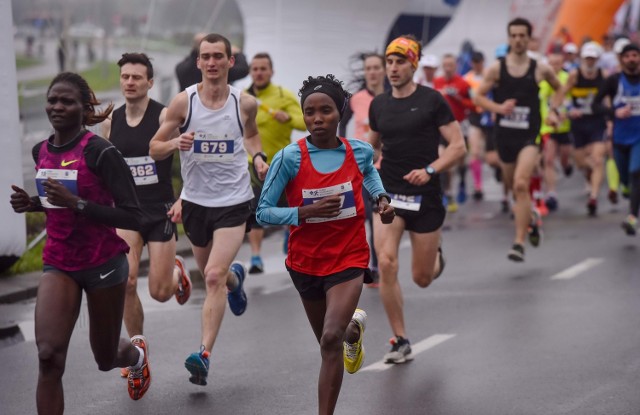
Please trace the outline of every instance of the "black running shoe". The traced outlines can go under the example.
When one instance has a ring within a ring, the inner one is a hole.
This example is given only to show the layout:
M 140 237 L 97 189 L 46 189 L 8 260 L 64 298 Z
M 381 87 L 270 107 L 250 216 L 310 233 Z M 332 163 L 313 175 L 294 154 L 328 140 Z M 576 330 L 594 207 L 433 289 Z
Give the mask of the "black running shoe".
M 396 364 L 405 362 L 413 359 L 409 340 L 404 338 L 400 336 L 397 336 L 390 339 L 390 342 L 392 346 L 391 350 L 384 357 L 384 363 L 392 363 Z
M 533 247 L 538 247 L 542 241 L 542 223 L 541 218 L 539 213 L 536 209 L 532 209 L 532 215 L 531 222 L 528 229 L 528 233 L 529 241 Z
M 508 259 L 509 259 L 515 262 L 523 262 L 524 260 L 524 245 L 520 244 L 515 243 L 517 244 L 513 244 L 512 248 L 509 250 L 508 255 Z
M 593 217 L 595 217 L 597 214 L 597 200 L 593 198 L 589 198 L 587 205 L 588 216 Z

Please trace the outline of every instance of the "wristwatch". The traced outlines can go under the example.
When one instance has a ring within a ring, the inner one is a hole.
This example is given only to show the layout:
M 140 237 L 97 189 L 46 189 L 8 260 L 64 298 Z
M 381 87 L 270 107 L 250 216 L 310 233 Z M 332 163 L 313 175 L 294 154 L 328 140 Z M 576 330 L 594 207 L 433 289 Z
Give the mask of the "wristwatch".
M 386 198 L 389 204 L 391 203 L 391 198 L 388 194 L 384 193 L 380 193 L 377 198 L 378 203 L 382 198 Z
M 426 167 L 425 170 L 429 176 L 434 176 L 436 174 L 436 170 L 430 165 Z
M 86 207 L 88 203 L 87 200 L 82 199 L 78 199 L 78 200 L 76 203 L 76 209 L 75 207 L 76 212 L 81 213 L 83 212 Z
M 252 158 L 255 160 L 256 157 L 258 157 L 262 158 L 265 163 L 267 162 L 267 156 L 264 152 L 260 151 L 254 154 Z

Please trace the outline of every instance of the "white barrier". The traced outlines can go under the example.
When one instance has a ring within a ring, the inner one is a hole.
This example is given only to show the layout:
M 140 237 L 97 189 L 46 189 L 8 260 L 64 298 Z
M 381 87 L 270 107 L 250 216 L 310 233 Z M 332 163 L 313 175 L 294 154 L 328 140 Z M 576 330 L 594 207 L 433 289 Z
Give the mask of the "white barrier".
M 0 125 L 2 129 L 0 136 L 0 229 L 0 272 L 23 254 L 26 243 L 26 235 L 24 215 L 19 215 L 13 212 L 9 203 L 12 184 L 23 187 L 22 167 L 21 136 L 19 117 L 14 45 L 13 37 L 12 6 L 10 1 L 0 1 L 0 109 Z

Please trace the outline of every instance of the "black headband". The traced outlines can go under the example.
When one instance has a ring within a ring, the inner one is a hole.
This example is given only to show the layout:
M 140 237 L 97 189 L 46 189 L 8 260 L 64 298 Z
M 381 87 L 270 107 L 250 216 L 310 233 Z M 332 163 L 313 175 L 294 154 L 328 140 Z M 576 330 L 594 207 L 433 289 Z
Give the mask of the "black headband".
M 301 107 L 303 107 L 304 103 L 308 96 L 314 93 L 323 93 L 329 96 L 333 100 L 340 115 L 340 118 L 342 118 L 347 102 L 347 98 L 346 98 L 342 89 L 332 83 L 326 82 L 322 82 L 312 87 L 307 89 L 301 93 Z

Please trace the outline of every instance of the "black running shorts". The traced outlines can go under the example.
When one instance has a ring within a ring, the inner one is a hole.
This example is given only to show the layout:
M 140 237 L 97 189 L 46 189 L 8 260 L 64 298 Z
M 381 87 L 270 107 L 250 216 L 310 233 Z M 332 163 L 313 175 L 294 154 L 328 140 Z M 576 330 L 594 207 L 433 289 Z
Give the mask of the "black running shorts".
M 129 267 L 126 255 L 122 253 L 110 259 L 106 262 L 96 267 L 83 270 L 73 271 L 64 271 L 59 269 L 54 266 L 48 264 L 44 264 L 43 269 L 43 273 L 54 272 L 65 274 L 74 280 L 81 288 L 87 292 L 91 292 L 98 289 L 107 288 L 124 283 L 128 278 Z
M 163 202 L 165 203 L 145 204 L 140 206 L 143 213 L 143 221 L 140 233 L 145 244 L 149 242 L 165 242 L 175 237 L 177 241 L 177 228 L 176 224 L 172 222 L 168 216 L 168 212 L 172 206 L 174 202 Z
M 225 207 L 206 207 L 184 200 L 182 202 L 182 216 L 185 233 L 194 246 L 202 247 L 206 247 L 213 238 L 213 232 L 218 229 L 235 227 L 245 224 L 247 233 L 250 230 L 248 219 L 249 221 L 251 214 L 251 200 L 237 205 Z
M 373 282 L 369 269 L 355 268 L 351 268 L 332 274 L 325 276 L 315 276 L 295 271 L 287 267 L 291 278 L 302 299 L 309 300 L 323 300 L 326 296 L 326 292 L 334 286 L 354 279 L 364 274 L 364 283 L 369 283 Z

